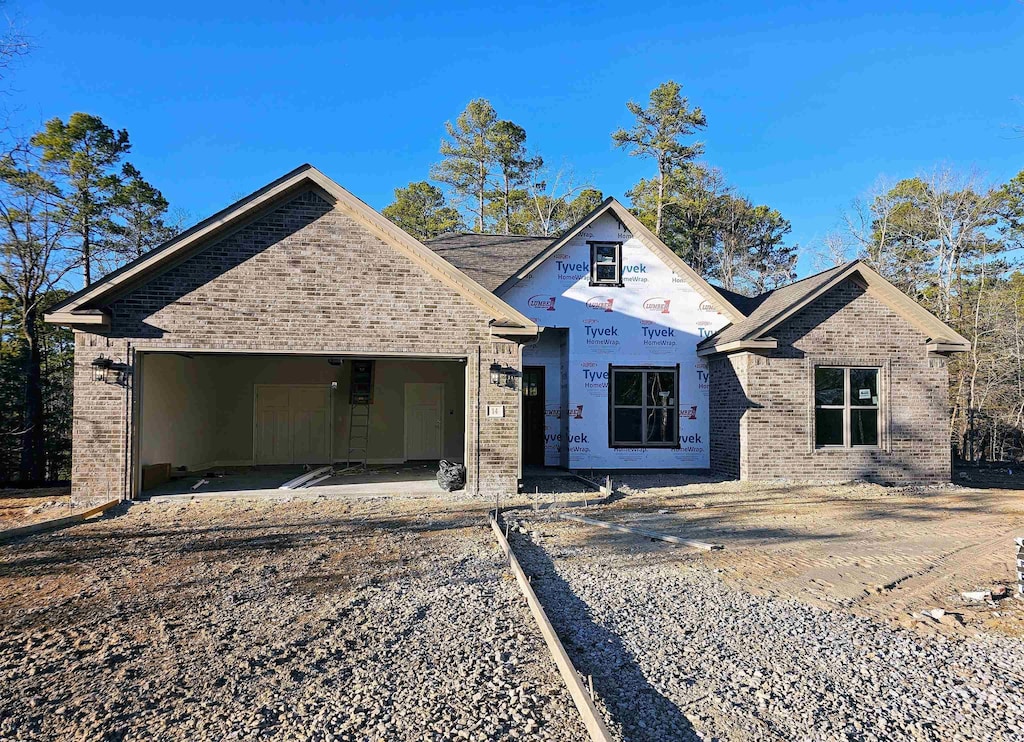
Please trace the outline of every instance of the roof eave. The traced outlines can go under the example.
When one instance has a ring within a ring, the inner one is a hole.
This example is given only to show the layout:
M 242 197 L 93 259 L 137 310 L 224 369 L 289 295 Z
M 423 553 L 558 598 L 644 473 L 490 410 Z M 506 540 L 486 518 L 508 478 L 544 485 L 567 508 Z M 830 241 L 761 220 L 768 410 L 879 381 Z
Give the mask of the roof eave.
M 778 341 L 772 337 L 758 340 L 746 340 L 734 341 L 717 345 L 712 345 L 705 348 L 698 348 L 697 353 L 698 357 L 702 357 L 739 352 L 755 352 L 774 349 L 778 348 Z
M 927 352 L 942 354 L 961 352 L 966 352 L 970 350 L 970 343 L 966 341 L 962 342 L 938 339 L 929 341 L 926 345 Z
M 100 310 L 89 310 L 80 312 L 58 311 L 45 313 L 43 318 L 45 323 L 73 327 L 85 327 L 89 329 L 106 329 L 110 327 L 110 314 Z

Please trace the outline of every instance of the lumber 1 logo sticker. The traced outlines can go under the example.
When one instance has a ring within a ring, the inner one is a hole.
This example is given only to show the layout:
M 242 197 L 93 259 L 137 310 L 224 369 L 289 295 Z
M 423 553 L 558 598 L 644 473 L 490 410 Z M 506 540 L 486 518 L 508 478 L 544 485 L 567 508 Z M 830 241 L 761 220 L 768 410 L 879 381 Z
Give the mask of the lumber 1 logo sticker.
M 680 405 L 679 410 L 679 415 L 680 419 L 691 420 L 698 420 L 697 413 L 698 406 L 694 405 L 686 406 Z
M 586 302 L 586 306 L 590 309 L 611 313 L 613 311 L 612 307 L 613 307 L 614 298 L 600 296 L 596 296 L 591 298 Z
M 670 299 L 662 297 L 653 297 L 644 301 L 643 305 L 643 309 L 648 312 L 666 314 L 670 314 Z
M 708 313 L 718 313 L 718 311 L 710 302 L 705 300 L 700 303 L 699 308 L 700 311 Z
M 540 309 L 548 311 L 555 311 L 556 296 L 550 296 L 536 295 L 530 297 L 528 301 L 528 306 L 535 309 Z

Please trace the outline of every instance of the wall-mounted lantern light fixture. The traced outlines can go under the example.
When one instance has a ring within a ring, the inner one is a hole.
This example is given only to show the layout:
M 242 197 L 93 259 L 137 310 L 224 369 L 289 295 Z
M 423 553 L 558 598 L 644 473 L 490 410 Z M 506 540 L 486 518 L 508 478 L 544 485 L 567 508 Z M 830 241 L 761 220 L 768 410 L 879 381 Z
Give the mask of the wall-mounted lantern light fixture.
M 100 355 L 91 362 L 94 381 L 106 381 L 113 364 L 113 360 L 107 357 Z
M 106 383 L 114 383 L 120 385 L 126 385 L 128 377 L 131 372 L 130 366 L 122 362 L 116 361 L 110 358 L 100 355 L 91 362 L 94 381 L 98 381 Z
M 504 367 L 499 364 L 495 363 L 490 365 L 490 379 L 491 383 L 497 386 L 503 386 L 515 388 L 515 380 L 517 373 L 515 369 L 508 367 Z

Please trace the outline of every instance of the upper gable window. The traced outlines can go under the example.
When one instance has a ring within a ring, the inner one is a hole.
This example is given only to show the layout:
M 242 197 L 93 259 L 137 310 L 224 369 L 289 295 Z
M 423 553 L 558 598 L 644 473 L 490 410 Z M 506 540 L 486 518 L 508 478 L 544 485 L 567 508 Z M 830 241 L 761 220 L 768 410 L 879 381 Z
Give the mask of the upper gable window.
M 591 270 L 590 285 L 622 286 L 622 263 L 621 259 L 622 247 L 622 242 L 589 242 L 591 250 Z

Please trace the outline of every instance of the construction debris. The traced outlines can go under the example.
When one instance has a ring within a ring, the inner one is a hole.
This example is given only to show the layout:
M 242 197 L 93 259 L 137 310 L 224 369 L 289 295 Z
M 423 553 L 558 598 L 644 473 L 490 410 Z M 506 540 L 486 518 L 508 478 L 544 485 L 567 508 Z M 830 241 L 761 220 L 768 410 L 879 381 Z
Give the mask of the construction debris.
M 992 600 L 992 592 L 988 590 L 984 590 L 982 591 L 962 592 L 961 595 L 965 601 L 974 602 L 983 602 Z
M 1024 537 L 1015 538 L 1016 548 L 1016 569 L 1018 581 L 1017 590 L 1017 598 L 1024 599 Z
M 437 475 L 437 481 L 440 487 L 447 492 L 451 492 L 464 489 L 466 481 L 466 468 L 461 464 L 444 460 L 440 460 Z
M 298 489 L 310 486 L 314 483 L 313 480 L 318 482 L 331 476 L 333 471 L 333 467 L 328 465 L 307 472 L 281 485 L 278 489 Z

